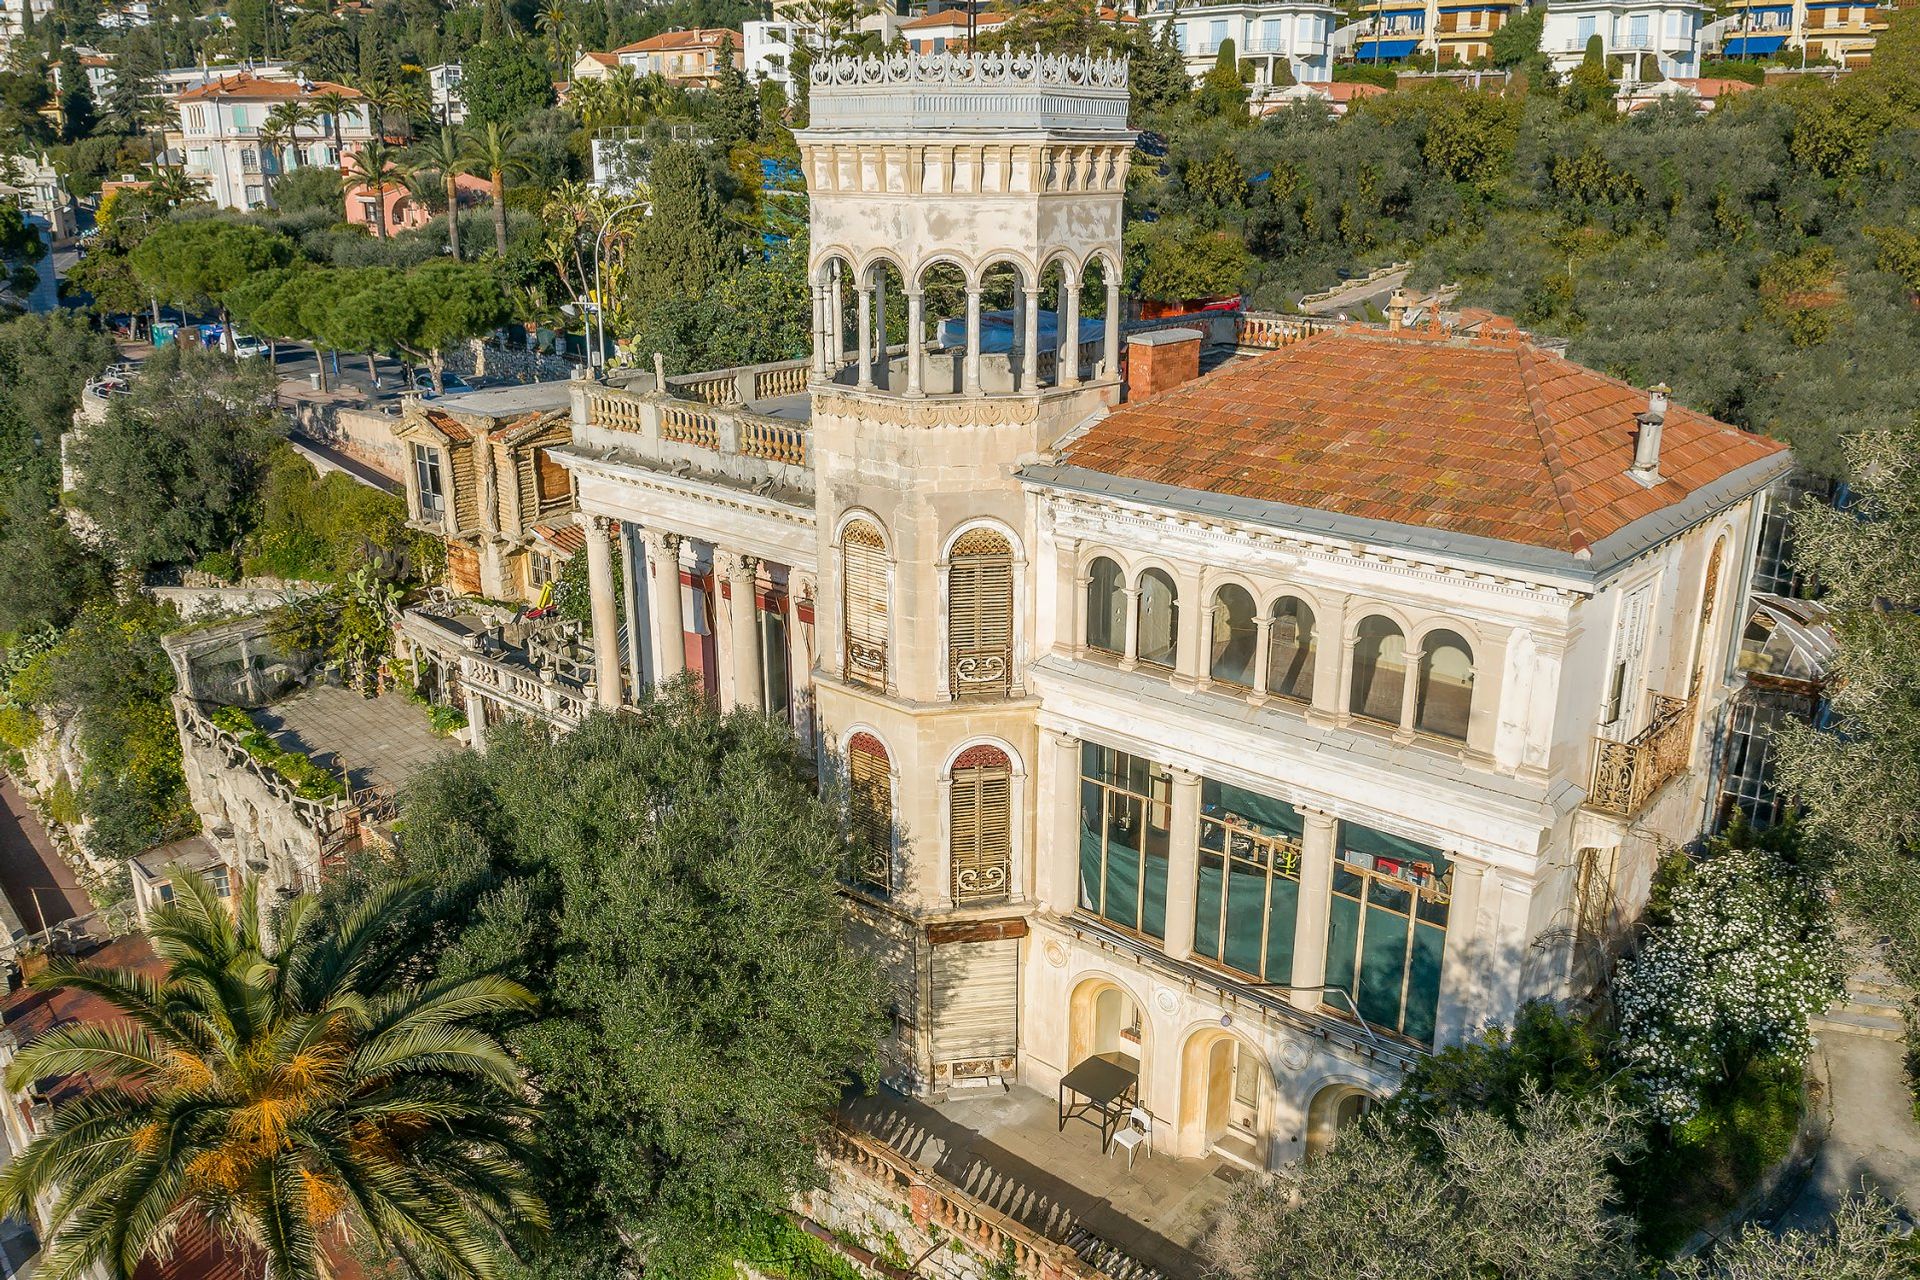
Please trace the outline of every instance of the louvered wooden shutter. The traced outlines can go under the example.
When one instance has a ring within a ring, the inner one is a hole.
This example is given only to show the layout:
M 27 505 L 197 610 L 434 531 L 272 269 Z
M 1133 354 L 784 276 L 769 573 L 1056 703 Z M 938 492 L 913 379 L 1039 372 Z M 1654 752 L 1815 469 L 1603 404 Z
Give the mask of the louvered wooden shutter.
M 884 746 L 869 734 L 861 733 L 852 738 L 848 748 L 850 834 L 856 855 L 855 873 L 861 883 L 890 892 L 891 853 L 892 847 L 891 768 Z
M 842 540 L 843 605 L 845 649 L 844 678 L 884 690 L 886 683 L 888 632 L 888 567 L 883 541 L 877 529 L 863 520 L 848 524 Z
M 953 770 L 950 809 L 950 831 L 952 846 L 952 895 L 956 903 L 988 901 L 1007 897 L 1010 891 L 1011 833 L 1010 793 L 1012 776 L 1006 756 L 991 748 L 976 748 L 962 756 Z
M 1005 697 L 1011 686 L 1013 609 L 1013 578 L 1011 549 L 1005 538 L 992 530 L 976 529 L 960 537 L 951 555 L 948 576 L 948 632 L 950 692 L 955 699 Z

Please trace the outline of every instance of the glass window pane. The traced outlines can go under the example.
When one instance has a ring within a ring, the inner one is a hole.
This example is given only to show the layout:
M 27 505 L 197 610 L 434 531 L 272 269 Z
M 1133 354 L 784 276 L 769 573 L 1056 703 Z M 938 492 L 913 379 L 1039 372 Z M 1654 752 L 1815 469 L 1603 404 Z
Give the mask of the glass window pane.
M 1102 845 L 1102 791 L 1095 783 L 1082 782 L 1080 846 L 1080 892 L 1079 905 L 1083 909 L 1097 912 L 1100 908 Z
M 1361 962 L 1360 986 L 1356 1000 L 1363 1018 L 1369 1022 L 1395 1030 L 1400 1024 L 1402 982 L 1405 975 L 1408 921 L 1404 916 L 1370 907 L 1365 920 L 1366 933 Z
M 1311 608 L 1297 598 L 1285 597 L 1275 603 L 1269 624 L 1268 691 L 1286 697 L 1303 701 L 1311 701 L 1316 648 L 1314 618 Z
M 1423 638 L 1415 727 L 1421 731 L 1461 741 L 1467 738 L 1470 715 L 1474 674 L 1472 653 L 1464 639 L 1452 631 L 1436 631 Z
M 1165 936 L 1166 903 L 1168 876 L 1168 860 L 1163 854 L 1157 855 L 1150 852 L 1146 860 L 1145 881 L 1143 886 L 1140 931 L 1152 937 L 1161 938 Z
M 1415 927 L 1411 958 L 1403 1033 L 1414 1040 L 1429 1044 L 1433 1041 L 1445 944 L 1445 930 L 1420 925 Z
M 1215 960 L 1220 957 L 1219 941 L 1220 921 L 1219 917 L 1224 872 L 1222 858 L 1204 854 L 1200 857 L 1196 892 L 1195 953 Z
M 1356 950 L 1359 939 L 1359 906 L 1357 902 L 1335 895 L 1330 904 L 1328 938 L 1325 962 L 1327 984 L 1352 992 L 1356 970 Z
M 1223 961 L 1233 968 L 1257 976 L 1261 976 L 1262 936 L 1267 892 L 1266 875 L 1258 869 L 1236 861 L 1229 873 L 1226 933 Z
M 1227 585 L 1216 591 L 1211 607 L 1211 651 L 1209 657 L 1209 671 L 1214 680 L 1249 687 L 1252 683 L 1256 634 L 1254 601 L 1246 590 L 1236 585 Z
M 1140 854 L 1110 841 L 1106 858 L 1102 914 L 1108 919 L 1129 929 L 1139 929 L 1138 900 L 1140 881 Z
M 1141 575 L 1139 587 L 1139 607 L 1138 661 L 1170 667 L 1176 663 L 1177 593 L 1172 579 L 1162 571 L 1151 568 Z
M 1268 916 L 1265 975 L 1269 981 L 1285 982 L 1291 979 L 1299 886 L 1297 881 L 1276 875 L 1270 882 L 1270 895 Z

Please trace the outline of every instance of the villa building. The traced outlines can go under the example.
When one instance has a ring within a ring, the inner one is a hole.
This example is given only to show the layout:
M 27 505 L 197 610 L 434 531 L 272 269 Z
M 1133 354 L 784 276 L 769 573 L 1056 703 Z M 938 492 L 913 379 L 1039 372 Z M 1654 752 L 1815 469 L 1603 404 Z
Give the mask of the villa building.
M 1170 0 L 1161 0 L 1144 11 L 1143 18 L 1156 33 L 1162 25 L 1173 24 L 1176 45 L 1185 56 L 1188 72 L 1197 80 L 1211 70 L 1221 45 L 1231 39 L 1238 60 L 1253 71 L 1249 84 L 1256 91 L 1275 85 L 1330 81 L 1332 64 L 1332 34 L 1340 12 L 1335 6 L 1308 0 L 1244 0 L 1240 3 L 1216 3 L 1180 9 Z
M 1877 35 L 1887 27 L 1889 7 L 1867 0 L 1732 0 L 1725 11 L 1730 15 L 1720 23 L 1720 53 L 1727 58 L 1766 58 L 1802 50 L 1808 60 L 1855 68 L 1869 61 Z
M 1701 25 L 1712 17 L 1712 7 L 1694 0 L 1573 0 L 1548 7 L 1540 45 L 1554 71 L 1564 73 L 1581 64 L 1592 37 L 1599 36 L 1606 57 L 1618 58 L 1637 71 L 1633 77 L 1637 82 L 1690 79 L 1699 75 Z
M 811 195 L 812 359 L 666 380 L 571 382 L 571 441 L 545 451 L 574 481 L 591 589 L 593 677 L 570 682 L 611 709 L 690 669 L 720 703 L 784 718 L 846 791 L 858 857 L 844 890 L 855 929 L 893 983 L 892 1085 L 933 1100 L 1054 1090 L 1094 1058 L 1139 1101 L 1170 1176 L 1196 1158 L 1267 1168 L 1299 1157 L 1395 1088 L 1413 1062 L 1538 998 L 1585 991 L 1643 901 L 1658 856 L 1701 831 L 1713 803 L 1709 743 L 1728 706 L 1764 492 L 1790 465 L 1783 448 L 1572 363 L 1497 320 L 1336 327 L 1294 319 L 1242 323 L 1241 357 L 1202 376 L 1198 333 L 1088 322 L 1120 315 L 1122 204 L 1131 149 L 1125 64 L 1096 59 L 946 53 L 814 67 L 811 124 L 796 135 Z M 886 344 L 888 295 L 905 300 L 905 342 Z
M 180 121 L 177 144 L 170 136 L 170 150 L 177 146 L 187 174 L 207 183 L 208 198 L 220 207 L 247 210 L 267 203 L 269 182 L 283 172 L 307 165 L 340 169 L 345 155 L 374 136 L 368 113 L 358 91 L 339 84 L 267 78 L 248 72 L 204 82 L 177 94 Z M 295 103 L 307 109 L 304 119 L 284 137 L 276 140 L 270 120 L 275 107 Z M 319 109 L 333 92 L 353 101 L 335 117 Z
M 710 89 L 717 81 L 721 65 L 721 49 L 730 48 L 732 62 L 737 67 L 744 66 L 743 37 L 741 32 L 723 29 L 694 29 L 667 32 L 622 47 L 613 51 L 619 65 L 641 76 L 660 75 L 670 84 Z
M 1342 31 L 1352 40 L 1350 57 L 1359 62 L 1389 62 L 1432 59 L 1439 65 L 1476 62 L 1491 56 L 1490 37 L 1521 9 L 1523 0 L 1470 0 L 1466 3 L 1444 3 L 1440 0 L 1372 0 L 1354 10 L 1359 21 Z

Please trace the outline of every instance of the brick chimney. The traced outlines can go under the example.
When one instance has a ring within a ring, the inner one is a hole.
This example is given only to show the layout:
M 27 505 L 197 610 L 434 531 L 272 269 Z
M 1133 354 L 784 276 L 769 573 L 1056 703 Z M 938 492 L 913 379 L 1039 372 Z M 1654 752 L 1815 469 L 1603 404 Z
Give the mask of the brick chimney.
M 1198 376 L 1199 358 L 1203 337 L 1200 329 L 1168 328 L 1129 337 L 1127 341 L 1127 400 L 1142 399 L 1176 387 Z

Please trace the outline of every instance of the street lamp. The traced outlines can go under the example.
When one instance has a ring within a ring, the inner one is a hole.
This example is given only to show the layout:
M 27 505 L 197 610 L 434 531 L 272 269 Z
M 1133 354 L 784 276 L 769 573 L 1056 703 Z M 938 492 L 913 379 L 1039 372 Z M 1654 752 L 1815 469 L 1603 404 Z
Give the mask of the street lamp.
M 650 202 L 644 197 L 634 197 L 606 210 L 599 221 L 594 243 L 593 276 L 594 284 L 592 300 L 582 300 L 587 306 L 589 349 L 589 369 L 597 378 L 602 373 L 606 357 L 605 300 L 603 277 L 603 260 L 607 242 L 619 217 L 633 210 L 647 208 Z M 595 338 L 594 323 L 597 319 L 599 332 Z

